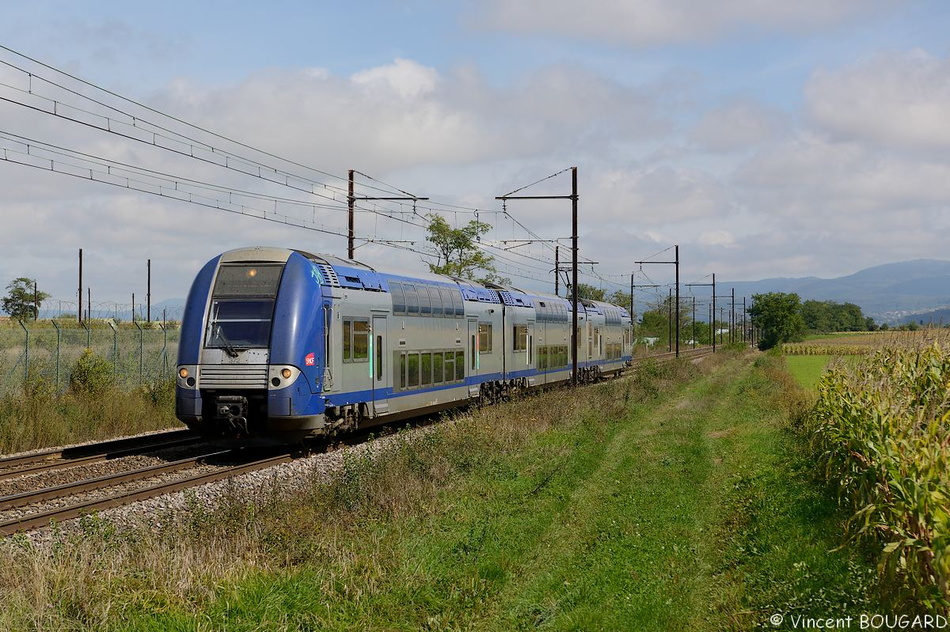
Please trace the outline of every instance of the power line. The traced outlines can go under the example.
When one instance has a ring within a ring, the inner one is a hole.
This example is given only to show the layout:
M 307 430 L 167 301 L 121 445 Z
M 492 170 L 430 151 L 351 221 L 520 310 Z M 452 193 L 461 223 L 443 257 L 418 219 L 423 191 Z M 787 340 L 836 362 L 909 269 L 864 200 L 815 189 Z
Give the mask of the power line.
M 257 148 L 168 114 L 60 70 L 1 44 L 0 50 L 30 62 L 42 72 L 0 59 L 0 64 L 25 75 L 26 88 L 0 82 L 12 94 L 0 95 L 0 100 L 220 167 L 326 199 L 330 203 L 322 204 L 250 192 L 167 174 L 94 156 L 10 134 L 6 140 L 37 148 L 43 146 L 52 157 L 39 158 L 31 149 L 4 148 L 3 160 L 130 189 L 339 236 L 344 233 L 276 213 L 278 204 L 310 209 L 314 214 L 319 210 L 342 210 L 346 194 L 344 187 L 287 170 L 279 165 L 286 165 L 341 182 L 343 178 Z M 533 239 L 540 237 L 505 209 L 496 211 L 438 202 L 418 208 L 443 213 L 502 213 Z M 278 162 L 276 166 L 197 138 L 193 132 L 183 132 L 147 119 L 151 114 L 239 148 Z M 359 212 L 368 212 L 417 229 L 426 229 L 415 208 L 411 214 L 374 206 L 370 208 L 358 207 Z M 42 75 L 47 71 L 148 113 L 143 117 L 124 108 L 87 95 L 61 81 Z M 395 186 L 363 174 L 378 185 L 362 185 L 371 190 L 405 192 Z M 234 197 L 274 204 L 275 209 L 263 209 L 247 204 L 234 204 Z M 68 103 L 42 86 L 59 90 L 71 98 L 96 107 Z M 569 171 L 565 169 L 513 191 L 511 195 Z M 521 259 L 550 264 L 550 258 L 514 253 Z M 499 256 L 509 266 L 523 265 L 509 257 Z M 359 238 L 366 243 L 387 243 L 377 238 Z M 119 171 L 130 174 L 116 181 Z M 185 185 L 200 192 L 181 191 Z M 525 266 L 530 271 L 540 271 L 539 267 Z M 222 196 L 217 198 L 205 194 L 209 191 Z

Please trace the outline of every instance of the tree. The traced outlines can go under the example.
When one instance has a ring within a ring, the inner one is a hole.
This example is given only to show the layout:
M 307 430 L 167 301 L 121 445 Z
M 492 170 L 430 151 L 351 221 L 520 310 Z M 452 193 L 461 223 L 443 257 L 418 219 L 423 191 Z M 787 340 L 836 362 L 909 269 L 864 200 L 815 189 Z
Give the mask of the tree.
M 427 229 L 427 240 L 432 246 L 429 251 L 437 256 L 437 262 L 428 264 L 431 272 L 449 276 L 484 282 L 507 283 L 508 279 L 501 278 L 497 275 L 494 265 L 494 259 L 478 248 L 477 241 L 480 236 L 488 232 L 492 228 L 489 224 L 473 220 L 461 228 L 453 229 L 442 216 L 430 212 L 426 217 L 429 222 Z M 476 278 L 477 271 L 484 271 L 484 276 Z
M 579 282 L 577 290 L 578 299 L 590 300 L 603 302 L 606 301 L 606 293 L 604 289 L 599 288 Z
M 806 300 L 802 305 L 801 311 L 808 331 L 820 332 L 863 331 L 870 329 L 868 321 L 864 316 L 859 306 L 852 303 L 840 303 L 829 301 Z
M 607 299 L 610 303 L 630 309 L 631 296 L 630 293 L 621 290 L 617 290 L 610 295 Z
M 13 318 L 19 320 L 36 320 L 40 306 L 50 295 L 44 292 L 37 292 L 35 280 L 23 277 L 15 279 L 7 286 L 8 294 L 0 301 L 3 311 Z
M 769 349 L 785 342 L 799 341 L 803 339 L 806 328 L 801 306 L 800 297 L 794 293 L 767 293 L 753 295 L 753 304 L 749 311 L 753 325 L 761 331 L 759 346 L 761 350 Z

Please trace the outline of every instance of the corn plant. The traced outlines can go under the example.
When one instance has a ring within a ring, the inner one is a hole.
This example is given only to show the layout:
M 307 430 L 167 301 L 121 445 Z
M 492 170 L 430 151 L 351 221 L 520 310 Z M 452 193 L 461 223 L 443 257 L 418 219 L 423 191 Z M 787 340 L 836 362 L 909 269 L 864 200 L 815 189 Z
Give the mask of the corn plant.
M 810 428 L 827 479 L 838 487 L 840 501 L 850 510 L 849 536 L 878 544 L 880 552 L 879 566 L 884 574 L 903 593 L 934 611 L 946 612 L 950 603 L 950 497 L 950 353 L 937 342 L 925 347 L 881 349 L 859 363 L 836 362 L 818 383 L 819 398 L 812 415 Z

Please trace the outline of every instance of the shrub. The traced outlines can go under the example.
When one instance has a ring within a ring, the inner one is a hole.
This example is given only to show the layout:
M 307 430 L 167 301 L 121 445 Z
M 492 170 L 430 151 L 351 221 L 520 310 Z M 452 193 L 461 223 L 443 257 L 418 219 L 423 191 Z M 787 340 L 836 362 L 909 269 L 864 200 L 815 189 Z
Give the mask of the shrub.
M 115 379 L 113 366 L 105 359 L 97 355 L 90 349 L 86 349 L 73 367 L 69 378 L 70 390 L 77 394 L 100 394 L 112 387 L 115 383 Z

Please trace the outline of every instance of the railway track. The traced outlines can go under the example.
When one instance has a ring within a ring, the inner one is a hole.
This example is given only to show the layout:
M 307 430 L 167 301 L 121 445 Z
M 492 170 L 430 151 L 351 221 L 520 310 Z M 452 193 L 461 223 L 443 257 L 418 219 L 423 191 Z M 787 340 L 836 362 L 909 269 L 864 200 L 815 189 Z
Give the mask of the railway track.
M 202 440 L 190 430 L 177 430 L 162 433 L 117 439 L 108 441 L 60 449 L 54 449 L 22 455 L 0 458 L 0 481 L 40 472 L 66 468 L 139 454 L 143 454 L 171 447 L 180 447 L 199 444 Z
M 265 455 L 213 448 L 192 432 L 185 430 L 118 439 L 92 444 L 0 458 L 0 536 L 39 528 L 94 512 L 170 493 L 293 460 L 296 456 L 286 453 Z
M 647 355 L 635 356 L 633 360 L 633 366 L 648 360 L 652 360 L 660 362 L 671 361 L 677 358 L 676 352 L 665 352 Z M 700 357 L 712 354 L 712 346 L 704 346 L 700 347 L 687 349 L 681 349 L 679 353 L 680 358 L 694 359 Z
M 54 521 L 61 522 L 95 512 L 136 502 L 292 461 L 297 455 L 285 453 L 249 460 L 235 455 L 240 451 L 224 450 L 182 459 L 165 464 L 148 467 L 7 496 L 0 497 L 0 515 L 20 507 L 41 507 L 36 511 L 19 513 L 14 516 L 0 519 L 0 536 L 45 527 Z M 151 478 L 162 477 L 196 467 L 202 471 L 185 476 L 129 488 L 123 486 L 132 482 L 146 481 Z M 50 507 L 43 504 L 51 500 L 69 498 L 67 502 Z M 216 465 L 210 464 L 214 460 L 221 461 Z M 237 459 L 238 463 L 226 463 Z

